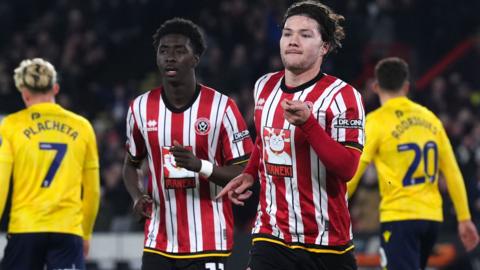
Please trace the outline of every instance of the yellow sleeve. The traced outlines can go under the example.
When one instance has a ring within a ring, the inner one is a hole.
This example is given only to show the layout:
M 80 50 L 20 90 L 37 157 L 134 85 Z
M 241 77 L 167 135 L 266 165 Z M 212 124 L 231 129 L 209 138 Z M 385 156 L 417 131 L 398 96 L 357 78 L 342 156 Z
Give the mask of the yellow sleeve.
M 351 197 L 357 188 L 363 174 L 372 160 L 377 152 L 379 141 L 381 137 L 379 134 L 379 130 L 376 128 L 375 121 L 372 115 L 368 115 L 366 119 L 365 134 L 366 139 L 365 142 L 365 146 L 363 150 L 357 170 L 354 176 L 347 184 L 348 196 Z
M 4 124 L 1 124 L 0 127 L 0 219 L 2 215 L 8 195 L 11 174 L 12 170 L 13 160 L 12 152 L 10 144 L 6 137 L 6 129 Z
M 366 162 L 362 160 L 360 160 L 358 168 L 353 178 L 348 182 L 347 181 L 347 185 L 348 195 L 350 199 L 357 188 L 363 174 L 367 168 L 369 164 L 369 162 Z
M 439 155 L 439 168 L 442 174 L 444 175 L 448 189 L 449 194 L 454 205 L 457 216 L 458 221 L 470 220 L 471 217 L 468 205 L 466 190 L 463 177 L 461 173 L 457 163 L 449 140 L 442 126 L 440 130 L 440 140 L 441 140 L 439 145 L 441 148 Z
M 82 177 L 83 183 L 83 225 L 84 239 L 89 240 L 92 235 L 94 224 L 98 211 L 100 199 L 100 186 L 99 167 L 97 147 L 95 136 L 93 129 L 89 125 L 89 139 L 83 173 Z

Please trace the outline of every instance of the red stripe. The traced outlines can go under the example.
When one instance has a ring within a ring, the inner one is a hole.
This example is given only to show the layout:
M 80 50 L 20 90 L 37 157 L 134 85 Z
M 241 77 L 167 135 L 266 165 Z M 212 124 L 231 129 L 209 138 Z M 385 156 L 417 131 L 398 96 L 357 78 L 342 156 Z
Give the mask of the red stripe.
M 261 192 L 259 198 L 259 203 L 263 214 L 261 217 L 261 228 L 260 233 L 271 234 L 272 232 L 272 228 L 270 224 L 270 219 L 267 213 L 267 209 L 266 196 L 270 196 L 269 194 L 267 195 L 265 171 L 263 159 L 264 159 L 263 148 L 263 141 L 259 144 L 260 150 L 260 164 L 259 169 L 261 174 L 260 181 L 260 188 Z M 270 77 L 264 86 L 260 91 L 257 102 L 261 99 L 266 101 L 275 86 L 278 82 L 283 76 L 284 72 L 278 72 Z M 263 136 L 261 126 L 262 110 L 255 109 L 255 124 L 257 136 Z
M 306 141 L 304 136 L 300 129 L 296 129 L 295 138 L 295 143 L 298 186 L 300 194 L 299 193 L 302 219 L 304 228 L 305 242 L 308 243 L 314 243 L 320 231 L 316 221 L 312 182 L 311 179 L 312 172 L 310 154 L 310 144 Z M 321 79 L 314 87 L 305 100 L 314 103 L 331 83 L 336 79 L 329 76 Z M 315 202 L 320 205 L 322 202 Z
M 200 197 L 202 198 L 200 202 L 202 227 L 203 245 L 204 250 L 215 250 L 215 233 L 214 226 L 219 226 L 214 223 L 214 218 L 212 206 L 212 202 L 210 198 L 210 185 L 208 180 L 201 178 L 199 182 L 200 186 L 200 191 L 199 189 Z M 210 113 L 212 109 L 212 105 L 214 94 L 215 93 L 202 87 L 199 106 L 197 116 L 197 118 L 205 118 L 210 119 Z M 208 148 L 210 147 L 208 141 L 208 135 L 199 135 L 197 132 L 196 137 L 196 156 L 208 160 Z M 209 132 L 213 132 L 212 128 Z
M 287 181 L 290 182 L 291 180 L 287 180 L 283 177 L 272 177 L 272 180 L 276 188 L 276 209 L 277 207 L 276 217 L 278 226 L 284 234 L 285 241 L 290 242 L 293 236 L 290 234 L 289 221 L 289 211 L 288 204 L 286 196 L 290 196 L 290 200 L 294 203 L 292 194 L 286 194 L 286 188 L 285 184 Z M 285 121 L 283 108 L 281 106 L 281 102 L 285 99 L 293 99 L 293 94 L 284 93 L 282 92 L 279 103 L 277 105 L 274 111 L 272 126 L 277 129 L 283 129 Z M 284 149 L 286 153 L 292 153 L 291 148 L 291 142 L 285 142 L 285 149 Z M 293 155 L 289 157 L 293 159 Z M 294 138 L 289 138 L 292 140 Z
M 351 86 L 347 85 L 344 89 L 341 90 L 341 95 L 344 101 L 345 105 L 347 109 L 346 116 L 347 119 L 360 119 L 360 112 L 361 108 L 358 107 L 356 99 L 354 92 L 355 91 Z M 350 142 L 359 142 L 359 134 L 360 130 L 356 128 L 349 128 L 345 130 L 345 141 Z
M 329 226 L 329 245 L 342 245 L 346 244 L 350 241 L 349 237 L 350 221 L 349 211 L 345 197 L 346 191 L 346 183 L 327 171 L 326 178 L 326 186 L 328 202 L 328 213 L 330 225 Z M 327 133 L 331 136 L 331 126 L 334 116 L 331 107 L 336 96 L 335 96 L 330 105 L 326 113 Z M 339 95 L 347 89 L 352 87 L 347 85 L 335 95 Z M 345 101 L 347 108 L 350 106 L 347 102 L 352 102 L 351 101 Z M 358 110 L 355 102 L 355 107 Z M 357 141 L 358 139 L 358 133 L 357 135 Z M 341 213 L 345 213 L 342 216 Z
M 188 221 L 188 211 L 186 199 L 186 189 L 175 189 L 176 209 L 177 228 L 178 244 L 178 253 L 186 253 L 190 252 L 189 226 Z M 171 124 L 171 142 L 173 146 L 175 141 L 182 145 L 187 145 L 183 142 L 184 114 L 182 113 L 172 113 Z
M 157 132 L 147 132 L 148 139 L 148 143 L 150 147 L 153 161 L 153 171 L 155 172 L 155 176 L 157 180 L 158 191 L 160 212 L 160 223 L 158 227 L 159 228 L 156 241 L 156 249 L 165 250 L 167 245 L 165 220 L 164 218 L 165 214 L 164 195 L 161 189 L 161 182 L 162 173 L 161 163 L 162 165 L 160 151 L 156 150 L 160 148 L 160 142 L 158 141 L 158 137 Z M 159 113 L 160 89 L 156 89 L 151 91 L 148 97 L 146 107 L 146 121 L 153 120 L 158 121 Z M 149 182 L 153 181 L 153 177 L 151 177 Z M 149 230 L 145 230 L 146 234 Z
M 346 183 L 338 179 L 331 175 L 330 176 L 327 171 L 327 183 L 328 205 L 328 212 L 330 220 L 329 232 L 329 245 L 345 245 L 350 241 L 349 237 L 350 225 L 350 219 L 349 212 L 346 201 L 345 197 L 346 191 Z

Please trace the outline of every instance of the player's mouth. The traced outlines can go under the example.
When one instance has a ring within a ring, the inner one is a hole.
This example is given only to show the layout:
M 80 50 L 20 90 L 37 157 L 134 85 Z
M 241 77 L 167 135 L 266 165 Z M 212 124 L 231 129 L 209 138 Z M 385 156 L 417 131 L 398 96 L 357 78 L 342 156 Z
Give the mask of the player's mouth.
M 166 67 L 165 70 L 165 75 L 171 77 L 176 76 L 178 71 L 178 69 L 171 67 Z
M 302 51 L 296 50 L 287 50 L 286 49 L 285 54 L 302 54 Z

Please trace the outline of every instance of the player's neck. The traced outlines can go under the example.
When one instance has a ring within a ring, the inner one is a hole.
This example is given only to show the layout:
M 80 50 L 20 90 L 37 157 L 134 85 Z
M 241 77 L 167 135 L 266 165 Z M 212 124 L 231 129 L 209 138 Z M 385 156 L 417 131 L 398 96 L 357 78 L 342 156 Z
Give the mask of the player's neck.
M 165 82 L 163 85 L 165 93 L 167 99 L 170 104 L 177 108 L 181 108 L 188 104 L 191 100 L 195 94 L 196 88 L 196 81 L 194 76 L 192 79 L 183 81 L 178 83 L 171 83 Z
M 381 92 L 383 93 L 379 93 L 379 98 L 382 105 L 383 105 L 388 101 L 392 99 L 401 97 L 405 97 L 405 94 L 403 92 L 391 93 L 385 92 Z
M 38 96 L 32 97 L 28 100 L 25 101 L 26 107 L 29 107 L 37 104 L 46 103 L 55 103 L 55 97 L 50 95 L 40 95 Z
M 296 72 L 296 71 L 285 69 L 285 84 L 289 87 L 296 87 L 301 85 L 310 81 L 318 75 L 320 71 L 320 65 L 316 66 L 307 70 L 303 71 Z

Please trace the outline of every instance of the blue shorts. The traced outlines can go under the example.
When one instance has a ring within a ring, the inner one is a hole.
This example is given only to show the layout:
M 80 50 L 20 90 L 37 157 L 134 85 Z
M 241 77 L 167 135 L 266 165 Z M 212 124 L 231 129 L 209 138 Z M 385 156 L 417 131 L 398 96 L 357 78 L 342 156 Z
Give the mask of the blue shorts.
M 3 260 L 1 264 L 1 269 L 16 270 L 43 270 L 45 265 L 47 270 L 66 269 L 84 270 L 85 266 L 83 254 L 83 239 L 79 236 L 70 234 L 56 233 L 16 233 L 7 235 L 7 245 L 5 249 Z
M 412 270 L 425 269 L 430 254 L 436 241 L 439 232 L 440 222 L 423 220 L 408 220 L 404 221 L 398 221 L 381 223 L 381 248 L 380 252 L 382 268 L 389 270 Z

